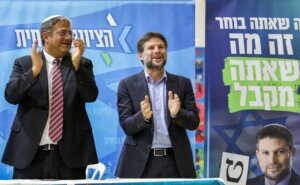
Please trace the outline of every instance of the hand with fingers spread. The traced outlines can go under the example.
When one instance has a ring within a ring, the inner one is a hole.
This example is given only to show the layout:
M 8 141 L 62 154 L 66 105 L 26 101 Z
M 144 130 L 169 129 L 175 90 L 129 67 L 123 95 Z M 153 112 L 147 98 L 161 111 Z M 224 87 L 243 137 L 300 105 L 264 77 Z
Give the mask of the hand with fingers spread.
M 150 99 L 148 95 L 146 95 L 144 100 L 140 103 L 141 109 L 143 116 L 143 118 L 147 121 L 149 121 L 151 119 L 152 113 L 150 101 Z
M 74 40 L 74 47 L 72 51 L 72 62 L 75 69 L 76 71 L 79 68 L 80 64 L 80 60 L 84 52 L 85 48 L 84 49 L 84 44 L 83 40 L 77 38 L 77 39 Z
M 34 78 L 36 78 L 40 73 L 41 69 L 43 65 L 43 62 L 41 58 L 41 51 L 39 50 L 37 50 L 37 46 L 38 42 L 39 41 L 35 40 L 32 46 L 31 61 L 32 59 L 32 70 Z
M 177 94 L 175 94 L 171 91 L 169 91 L 168 94 L 168 106 L 171 116 L 174 117 L 176 116 L 180 109 L 181 103 L 179 98 Z

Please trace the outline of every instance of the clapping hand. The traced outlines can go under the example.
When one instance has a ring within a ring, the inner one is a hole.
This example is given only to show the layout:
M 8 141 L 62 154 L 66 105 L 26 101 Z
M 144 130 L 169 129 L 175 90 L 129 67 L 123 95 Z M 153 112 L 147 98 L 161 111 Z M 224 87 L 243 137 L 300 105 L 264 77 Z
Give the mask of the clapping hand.
M 85 48 L 84 49 L 84 44 L 83 40 L 76 38 L 74 41 L 74 47 L 72 51 L 72 62 L 75 69 L 76 71 L 79 68 L 80 64 L 80 60 L 84 52 Z
M 175 94 L 171 91 L 169 91 L 168 94 L 168 106 L 170 113 L 172 117 L 175 117 L 179 111 L 181 106 L 181 103 L 179 98 L 177 94 Z
M 36 78 L 40 73 L 41 69 L 43 65 L 43 62 L 41 58 L 41 51 L 39 50 L 37 50 L 37 46 L 38 42 L 36 39 L 33 43 L 32 48 L 31 58 L 32 62 L 32 70 L 34 78 Z
M 144 120 L 149 121 L 151 119 L 152 113 L 150 101 L 150 99 L 148 95 L 146 95 L 144 100 L 140 103 L 141 109 L 143 116 Z

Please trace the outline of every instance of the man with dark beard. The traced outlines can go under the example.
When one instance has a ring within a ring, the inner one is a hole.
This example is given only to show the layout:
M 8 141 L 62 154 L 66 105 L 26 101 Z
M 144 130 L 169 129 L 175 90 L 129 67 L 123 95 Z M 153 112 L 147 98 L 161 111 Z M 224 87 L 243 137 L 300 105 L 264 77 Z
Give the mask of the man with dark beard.
M 197 128 L 199 123 L 198 110 L 195 103 L 194 95 L 191 83 L 189 79 L 184 77 L 168 73 L 164 69 L 167 59 L 167 42 L 165 38 L 162 34 L 155 32 L 151 32 L 146 34 L 137 42 L 138 56 L 144 66 L 144 70 L 127 78 L 120 81 L 117 94 L 118 98 L 117 102 L 120 124 L 126 135 L 126 136 L 119 160 L 115 175 L 121 178 L 194 178 L 196 177 L 191 148 L 187 134 L 186 129 L 193 130 Z
M 258 159 L 261 170 L 263 175 L 253 178 L 248 180 L 247 185 L 300 185 L 300 178 L 298 174 L 292 169 L 292 160 L 296 153 L 296 148 L 294 147 L 292 134 L 287 128 L 281 125 L 277 124 L 272 124 L 266 126 L 257 133 L 256 140 L 257 145 L 256 151 L 256 155 Z

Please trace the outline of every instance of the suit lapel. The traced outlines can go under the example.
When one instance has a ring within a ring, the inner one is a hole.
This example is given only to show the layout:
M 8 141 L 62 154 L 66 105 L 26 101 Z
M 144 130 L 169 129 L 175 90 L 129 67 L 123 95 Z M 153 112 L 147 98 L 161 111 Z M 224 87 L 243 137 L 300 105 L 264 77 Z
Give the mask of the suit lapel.
M 168 95 L 168 91 L 172 91 L 173 93 L 177 93 L 178 89 L 177 91 L 177 84 L 176 80 L 173 75 L 172 75 L 168 73 L 167 74 L 167 79 L 166 86 L 167 92 L 166 92 Z
M 63 81 L 63 86 L 65 86 L 66 82 L 65 84 L 68 75 L 70 71 L 72 66 L 71 57 L 68 53 L 68 55 L 62 59 L 61 64 L 61 69 Z
M 141 71 L 138 75 L 137 87 L 137 91 L 140 92 L 136 94 L 141 97 L 138 97 L 138 100 L 142 100 L 140 99 L 144 100 L 145 95 L 148 95 L 150 98 L 149 93 L 147 82 L 146 80 L 144 71 Z
M 45 98 L 46 100 L 47 98 L 47 102 L 49 102 L 48 93 L 48 80 L 47 69 L 47 65 L 45 57 L 42 51 L 42 57 L 43 65 L 41 70 L 39 76 L 38 80 L 42 90 L 43 94 Z
M 166 122 L 169 127 L 170 123 L 169 125 L 170 121 L 171 118 L 168 106 L 168 92 L 171 91 L 174 93 L 177 93 L 178 92 L 177 88 L 177 84 L 176 80 L 173 75 L 172 75 L 168 73 L 167 74 L 166 90 L 166 103 L 165 101 L 167 109 L 166 113 L 167 111 L 167 115 L 166 119 L 167 118 Z

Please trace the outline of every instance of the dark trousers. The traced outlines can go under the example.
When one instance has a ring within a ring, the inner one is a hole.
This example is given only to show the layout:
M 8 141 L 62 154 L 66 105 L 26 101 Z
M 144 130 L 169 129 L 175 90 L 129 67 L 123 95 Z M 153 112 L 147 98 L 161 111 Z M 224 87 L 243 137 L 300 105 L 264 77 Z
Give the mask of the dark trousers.
M 85 179 L 85 167 L 81 168 L 70 168 L 65 165 L 60 156 L 58 149 L 50 151 L 48 151 L 38 150 L 38 151 L 35 157 L 31 163 L 28 167 L 24 169 L 20 169 L 14 168 L 13 177 L 13 179 L 68 179 Z
M 152 155 L 150 155 L 148 160 L 144 171 L 141 178 L 180 178 L 179 171 L 178 173 L 176 162 L 174 156 L 175 155 L 172 155 L 156 157 Z

